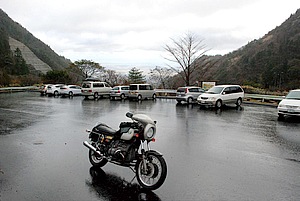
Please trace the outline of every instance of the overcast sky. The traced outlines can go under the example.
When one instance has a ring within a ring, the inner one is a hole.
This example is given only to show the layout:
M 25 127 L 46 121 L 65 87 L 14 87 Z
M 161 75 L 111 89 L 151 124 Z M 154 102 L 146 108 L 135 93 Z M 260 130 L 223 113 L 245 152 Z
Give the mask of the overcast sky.
M 213 55 L 218 54 L 225 54 L 238 49 L 254 39 L 259 39 L 276 27 L 280 25 L 300 8 L 300 0 L 80 0 L 0 0 L 0 7 L 15 21 L 19 23 L 35 36 L 51 47 L 56 53 L 74 61 L 82 59 L 92 60 L 110 69 L 122 71 L 135 67 L 142 69 L 148 69 L 157 66 L 166 66 L 164 45 L 170 44 L 170 37 L 175 39 L 190 31 L 200 37 L 209 50 L 207 54 Z

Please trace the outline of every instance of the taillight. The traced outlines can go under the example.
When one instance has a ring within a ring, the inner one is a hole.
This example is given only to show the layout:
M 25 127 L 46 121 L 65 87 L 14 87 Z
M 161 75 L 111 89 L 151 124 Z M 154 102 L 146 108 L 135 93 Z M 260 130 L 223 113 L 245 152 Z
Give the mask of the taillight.
M 188 88 L 186 88 L 185 91 L 185 93 L 188 93 Z
M 120 93 L 120 90 L 118 90 L 117 93 Z

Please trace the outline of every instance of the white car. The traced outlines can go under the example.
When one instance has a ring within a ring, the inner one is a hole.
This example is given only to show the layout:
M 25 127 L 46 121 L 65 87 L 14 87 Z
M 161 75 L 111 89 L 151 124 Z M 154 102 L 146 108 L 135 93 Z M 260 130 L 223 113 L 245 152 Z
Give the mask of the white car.
M 46 93 L 48 96 L 55 95 L 53 96 L 58 96 L 60 93 L 60 87 L 64 85 L 61 84 L 57 84 L 53 85 L 49 85 L 48 84 Z
M 53 84 L 47 84 L 40 86 L 39 91 L 41 95 L 46 95 L 47 94 L 47 90 L 48 86 L 52 85 Z
M 60 95 L 64 96 L 68 96 L 71 97 L 77 95 L 81 95 L 81 87 L 76 85 L 63 85 L 65 86 L 61 86 L 60 89 Z
M 204 93 L 200 95 L 197 99 L 198 104 L 205 106 L 214 106 L 217 108 L 221 108 L 223 105 L 228 104 L 236 104 L 236 106 L 240 106 L 242 103 L 244 96 L 244 92 L 242 88 L 238 85 L 216 85 Z
M 300 118 L 300 89 L 295 89 L 297 90 L 291 90 L 288 94 L 279 104 L 277 108 L 278 112 L 278 119 L 281 120 L 285 117 L 283 116 L 299 116 Z

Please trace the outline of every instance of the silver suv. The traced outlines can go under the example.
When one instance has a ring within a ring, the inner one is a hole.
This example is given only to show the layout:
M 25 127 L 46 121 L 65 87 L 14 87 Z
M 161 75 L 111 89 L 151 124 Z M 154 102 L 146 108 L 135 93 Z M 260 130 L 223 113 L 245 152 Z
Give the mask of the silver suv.
M 200 95 L 205 92 L 204 89 L 203 89 L 199 87 L 192 86 L 188 87 L 179 87 L 177 90 L 176 95 L 176 99 L 178 103 L 181 103 L 183 101 L 188 103 L 189 104 L 190 104 L 196 101 L 199 95 Z
M 206 92 L 203 94 L 199 96 L 197 100 L 200 105 L 207 106 L 214 106 L 218 108 L 222 107 L 222 105 L 229 104 L 235 104 L 238 106 L 240 106 L 244 97 L 244 92 L 242 88 L 238 85 L 218 85 L 211 88 Z
M 130 84 L 129 87 L 129 91 L 128 98 L 131 99 L 135 99 L 139 100 L 139 101 L 143 99 L 147 99 L 151 98 L 155 100 L 156 99 L 156 95 L 155 91 L 152 86 L 153 85 L 147 84 Z
M 110 85 L 105 82 L 96 81 L 92 81 L 88 80 L 83 82 L 81 87 L 82 87 L 81 91 L 83 96 L 85 96 L 87 99 L 89 96 L 93 96 L 95 98 L 93 99 L 98 99 L 99 97 L 108 96 L 109 98 L 111 88 Z

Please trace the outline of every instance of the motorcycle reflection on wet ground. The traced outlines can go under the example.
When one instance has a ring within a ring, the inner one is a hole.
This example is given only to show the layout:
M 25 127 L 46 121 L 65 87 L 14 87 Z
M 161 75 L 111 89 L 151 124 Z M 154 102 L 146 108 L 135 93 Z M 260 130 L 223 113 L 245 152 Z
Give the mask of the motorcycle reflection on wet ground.
M 118 201 L 120 200 L 129 201 L 133 200 L 148 201 L 148 200 L 159 201 L 161 200 L 155 193 L 149 190 L 141 188 L 139 184 L 129 182 L 122 178 L 109 173 L 104 172 L 102 168 L 92 166 L 90 169 L 91 181 L 86 181 L 86 185 L 90 187 L 91 190 L 95 191 L 99 198 Z

